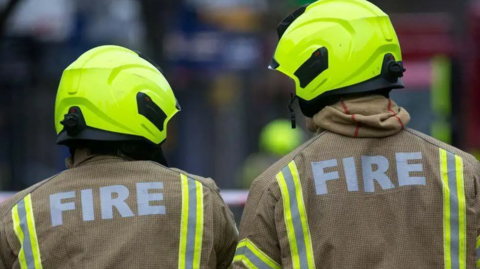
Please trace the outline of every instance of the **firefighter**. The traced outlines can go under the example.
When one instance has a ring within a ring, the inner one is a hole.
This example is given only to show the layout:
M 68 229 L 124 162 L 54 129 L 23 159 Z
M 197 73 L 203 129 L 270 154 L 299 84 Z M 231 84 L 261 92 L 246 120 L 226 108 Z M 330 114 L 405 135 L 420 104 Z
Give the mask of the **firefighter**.
M 180 109 L 173 92 L 157 65 L 138 53 L 118 46 L 101 46 L 88 51 L 64 71 L 59 87 L 55 108 L 55 125 L 58 136 L 58 144 L 68 146 L 72 155 L 66 162 L 69 169 L 18 193 L 0 207 L 0 268 L 227 268 L 231 263 L 237 242 L 237 230 L 231 213 L 220 196 L 219 191 L 212 179 L 200 177 L 169 167 L 160 146 L 166 139 L 168 122 Z
M 410 119 L 409 114 L 388 97 L 391 90 L 404 88 L 401 78 L 404 72 L 399 42 L 388 16 L 372 3 L 362 0 L 321 0 L 297 10 L 280 23 L 278 30 L 280 40 L 270 67 L 283 73 L 296 82 L 296 92 L 302 112 L 308 119 L 309 129 L 318 133 L 315 137 L 289 154 L 260 175 L 252 185 L 240 226 L 240 239 L 234 259 L 234 268 L 317 268 L 328 269 L 419 268 L 426 269 L 455 268 L 474 269 L 477 263 L 476 252 L 479 253 L 480 203 L 477 193 L 480 186 L 480 165 L 474 157 L 460 150 L 406 127 Z

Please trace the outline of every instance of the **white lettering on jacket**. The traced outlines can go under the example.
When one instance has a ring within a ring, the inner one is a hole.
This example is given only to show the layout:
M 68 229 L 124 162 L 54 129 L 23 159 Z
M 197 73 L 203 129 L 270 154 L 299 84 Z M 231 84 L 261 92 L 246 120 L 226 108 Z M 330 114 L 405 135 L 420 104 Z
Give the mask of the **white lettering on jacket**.
M 315 187 L 317 195 L 324 195 L 328 194 L 328 186 L 329 182 L 335 181 L 340 179 L 339 173 L 338 164 L 342 162 L 344 172 L 346 185 L 349 192 L 359 192 L 359 181 L 357 173 L 357 165 L 354 157 L 348 157 L 341 160 L 334 159 L 317 162 L 312 162 L 311 165 L 313 172 Z M 366 193 L 373 193 L 380 189 L 385 190 L 397 187 L 387 175 L 390 168 L 390 164 L 387 158 L 383 156 L 378 155 L 376 156 L 362 156 L 359 158 L 361 162 L 360 166 L 361 170 L 360 174 L 363 180 L 363 191 Z M 426 186 L 426 178 L 422 175 L 423 169 L 422 156 L 422 152 L 410 152 L 408 153 L 395 153 L 396 159 L 395 163 L 398 182 L 398 187 L 407 186 Z M 412 176 L 413 171 L 417 173 L 417 176 Z
M 82 213 L 82 220 L 86 222 L 95 220 L 95 198 L 99 201 L 99 210 L 101 219 L 107 220 L 112 219 L 117 215 L 123 218 L 135 217 L 135 214 L 126 201 L 130 195 L 130 191 L 126 186 L 120 185 L 113 185 L 99 188 L 97 192 L 100 197 L 94 197 L 94 193 L 93 189 L 85 189 L 77 192 L 72 191 L 57 193 L 50 195 L 50 203 L 51 221 L 53 227 L 63 225 L 64 221 L 64 215 L 69 214 L 69 211 L 74 211 L 81 207 Z M 145 183 L 136 183 L 137 205 L 137 216 L 156 215 L 166 215 L 166 209 L 164 205 L 158 205 L 158 201 L 163 201 L 163 193 L 159 192 L 163 189 L 163 182 L 149 182 Z M 75 197 L 80 192 L 80 200 L 81 206 L 77 207 Z M 151 202 L 157 202 L 156 205 L 152 205 Z M 118 214 L 113 213 L 118 211 Z

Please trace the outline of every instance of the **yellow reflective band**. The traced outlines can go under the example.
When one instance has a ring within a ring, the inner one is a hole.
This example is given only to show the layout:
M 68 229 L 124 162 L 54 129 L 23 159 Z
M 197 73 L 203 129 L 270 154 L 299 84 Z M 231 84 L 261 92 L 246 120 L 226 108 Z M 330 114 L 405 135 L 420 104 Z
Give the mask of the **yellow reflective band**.
M 458 210 L 459 214 L 458 221 L 458 225 L 459 229 L 458 234 L 459 254 L 458 259 L 459 257 L 459 269 L 466 269 L 466 230 L 467 232 L 466 223 L 466 203 L 464 181 L 464 171 L 463 160 L 460 156 L 455 156 L 456 175 L 457 183 Z
M 36 230 L 31 194 L 29 194 L 15 205 L 12 210 L 12 216 L 15 234 L 20 242 L 21 246 L 18 257 L 21 268 L 30 269 L 30 268 L 39 269 L 43 269 L 41 258 L 39 245 Z
M 309 228 L 307 215 L 303 197 L 303 190 L 299 176 L 299 175 L 295 161 L 292 161 L 289 165 L 290 170 L 292 174 L 294 180 L 299 211 L 300 212 L 301 222 L 303 229 L 304 233 L 304 237 L 308 262 L 308 268 L 315 268 L 313 249 L 312 245 L 311 236 Z
M 284 214 L 284 219 L 286 227 L 289 244 L 290 249 L 292 258 L 293 268 L 300 268 L 300 262 L 298 254 L 298 250 L 296 240 L 295 234 L 290 207 L 290 199 L 287 187 L 283 173 L 279 172 L 276 177 L 279 185 L 282 195 Z
M 183 269 L 199 269 L 201 262 L 201 256 L 203 239 L 204 211 L 203 209 L 204 203 L 203 185 L 197 181 L 189 178 L 185 175 L 181 174 L 182 204 L 182 210 L 180 236 L 178 268 Z
M 288 166 L 283 168 L 281 172 L 277 174 L 277 179 L 282 195 L 284 213 L 284 217 L 291 253 L 293 268 L 315 268 L 311 236 L 309 228 L 307 215 L 303 197 L 303 191 L 299 175 L 295 161 L 291 161 Z
M 476 255 L 477 253 L 476 257 L 477 261 L 476 266 L 478 268 L 480 268 L 480 236 L 478 236 L 476 242 Z
M 204 218 L 203 213 L 203 186 L 200 182 L 196 181 L 195 180 L 196 194 L 197 192 L 196 198 L 197 196 L 197 217 L 196 222 L 195 245 L 195 249 L 193 263 L 193 268 L 200 268 L 201 252 L 202 248 L 203 236 Z
M 444 259 L 445 269 L 451 269 L 450 241 L 450 193 L 448 183 L 448 175 L 447 158 L 447 154 L 445 150 L 439 148 L 440 162 L 440 172 L 442 181 L 443 197 L 443 221 L 444 243 Z
M 269 269 L 281 269 L 281 266 L 262 251 L 251 241 L 247 239 L 244 239 L 239 242 L 234 259 L 234 262 L 243 262 L 246 266 L 250 268 Z
M 23 269 L 28 269 L 23 248 L 24 236 L 23 232 L 20 226 L 20 221 L 18 213 L 18 205 L 15 205 L 12 210 L 12 217 L 13 221 L 14 231 L 22 247 L 21 248 L 18 255 L 20 266 Z
M 41 262 L 41 258 L 38 240 L 35 225 L 35 221 L 33 211 L 33 207 L 32 203 L 31 196 L 30 194 L 25 197 L 25 205 L 27 216 L 27 220 L 30 237 L 33 255 L 34 259 L 35 267 L 37 269 L 42 269 L 43 267 Z
M 466 243 L 466 202 L 464 180 L 464 167 L 462 158 L 454 154 L 443 149 L 439 149 L 440 165 L 440 170 L 443 188 L 443 211 L 444 267 L 446 269 L 465 269 L 467 260 Z
M 240 262 L 244 264 L 248 269 L 260 269 L 252 263 L 252 262 L 245 258 L 243 258 L 244 256 L 242 255 L 240 256 L 235 256 L 234 261 L 235 262 Z
M 179 264 L 178 268 L 184 269 L 185 267 L 186 252 L 187 240 L 188 218 L 189 191 L 188 186 L 188 180 L 185 175 L 181 174 L 181 179 L 182 201 L 182 206 L 181 223 L 180 236 L 179 259 L 178 264 Z

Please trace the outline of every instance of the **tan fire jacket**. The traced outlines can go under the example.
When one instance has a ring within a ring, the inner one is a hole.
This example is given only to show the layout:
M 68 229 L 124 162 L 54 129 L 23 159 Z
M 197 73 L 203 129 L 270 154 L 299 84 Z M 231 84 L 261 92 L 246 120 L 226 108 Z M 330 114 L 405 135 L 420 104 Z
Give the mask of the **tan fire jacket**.
M 76 151 L 74 162 L 68 165 L 72 168 L 21 192 L 0 206 L 0 268 L 63 268 L 227 268 L 232 262 L 238 235 L 232 214 L 222 199 L 213 180 L 190 175 L 184 172 L 167 168 L 153 162 L 143 161 L 128 161 L 119 157 L 95 155 L 89 155 L 87 150 Z
M 332 269 L 443 269 L 472 269 L 476 267 L 476 242 L 480 226 L 480 198 L 477 193 L 480 188 L 480 165 L 474 157 L 455 148 L 418 132 L 403 128 L 410 120 L 407 112 L 385 97 L 376 96 L 345 100 L 322 110 L 312 119 L 321 130 L 317 136 L 278 162 L 256 179 L 252 186 L 240 227 L 240 240 L 234 260 L 234 268 L 309 268 Z

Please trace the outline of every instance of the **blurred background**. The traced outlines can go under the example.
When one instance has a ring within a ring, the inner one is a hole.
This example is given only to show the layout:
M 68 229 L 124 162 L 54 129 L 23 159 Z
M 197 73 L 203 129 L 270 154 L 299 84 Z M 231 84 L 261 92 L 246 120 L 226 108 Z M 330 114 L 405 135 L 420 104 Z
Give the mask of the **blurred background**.
M 281 137 L 285 124 L 277 119 L 289 119 L 290 114 L 287 108 L 294 84 L 280 74 L 266 69 L 277 43 L 276 26 L 285 16 L 308 1 L 300 0 L 0 0 L 0 136 L 0 191 L 18 191 L 65 169 L 66 148 L 54 145 L 56 137 L 53 122 L 54 102 L 57 88 L 63 70 L 86 50 L 99 45 L 114 44 L 141 51 L 153 58 L 164 70 L 182 107 L 182 112 L 170 123 L 168 138 L 164 150 L 171 165 L 193 173 L 214 178 L 220 188 L 228 190 L 246 189 L 257 174 L 294 147 L 312 136 L 304 131 L 304 122 L 297 107 L 298 130 Z M 407 71 L 404 81 L 407 88 L 394 93 L 392 98 L 411 113 L 413 120 L 409 126 L 475 154 L 480 148 L 480 67 L 480 0 L 439 1 L 435 0 L 375 0 L 374 3 L 390 14 L 400 39 Z M 244 192 L 226 192 L 228 203 L 241 204 L 246 197 Z

